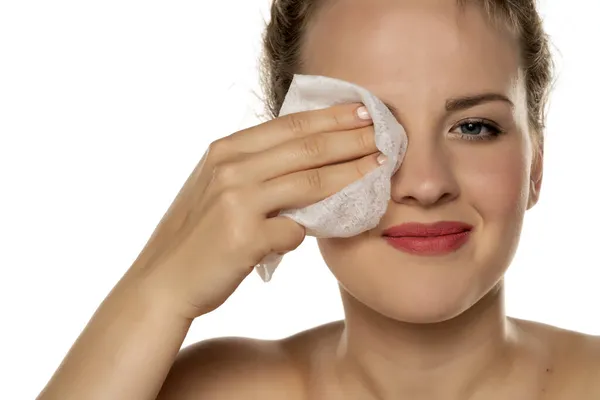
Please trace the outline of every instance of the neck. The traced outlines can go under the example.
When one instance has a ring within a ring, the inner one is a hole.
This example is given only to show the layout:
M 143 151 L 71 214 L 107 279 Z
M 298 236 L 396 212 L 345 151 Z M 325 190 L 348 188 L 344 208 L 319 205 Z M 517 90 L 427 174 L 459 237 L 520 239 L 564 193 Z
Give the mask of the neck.
M 353 393 L 362 393 L 362 398 L 369 396 L 377 398 L 443 399 L 464 398 L 477 391 L 490 379 L 507 373 L 512 359 L 509 326 L 504 312 L 503 287 L 501 283 L 474 306 L 459 316 L 447 321 L 431 324 L 409 324 L 388 318 L 370 309 L 342 290 L 342 296 L 346 315 L 344 331 L 339 340 L 337 370 L 341 381 L 345 387 L 352 387 Z

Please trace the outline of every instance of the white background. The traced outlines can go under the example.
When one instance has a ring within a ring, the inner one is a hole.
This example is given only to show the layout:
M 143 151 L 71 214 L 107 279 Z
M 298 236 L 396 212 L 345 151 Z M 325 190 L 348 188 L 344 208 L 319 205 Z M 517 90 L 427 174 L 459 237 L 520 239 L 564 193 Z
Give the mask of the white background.
M 167 2 L 122 0 L 97 2 L 6 0 L 0 3 L 0 322 L 0 399 L 32 399 L 40 391 L 101 301 L 133 261 L 183 183 L 211 141 L 258 122 L 254 114 L 263 110 L 252 93 L 258 90 L 256 64 L 268 0 L 190 1 Z M 600 2 L 585 0 L 547 0 L 541 4 L 548 30 L 556 47 L 560 74 L 552 101 L 547 136 L 545 175 L 541 201 L 527 216 L 520 250 L 507 276 L 507 314 L 535 320 L 596 335 L 600 334 L 599 241 L 600 134 L 598 127 L 600 82 L 598 53 Z M 343 316 L 336 283 L 320 257 L 314 238 L 308 238 L 297 251 L 287 256 L 271 284 L 266 285 L 253 273 L 221 309 L 195 322 L 184 345 L 209 337 L 227 335 L 278 338 Z

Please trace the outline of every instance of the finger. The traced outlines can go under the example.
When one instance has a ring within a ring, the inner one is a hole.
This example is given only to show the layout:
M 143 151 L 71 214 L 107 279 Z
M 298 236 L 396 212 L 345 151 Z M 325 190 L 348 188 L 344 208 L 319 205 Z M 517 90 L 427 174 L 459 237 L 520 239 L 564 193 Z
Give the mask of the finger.
M 278 217 L 265 219 L 265 227 L 264 231 L 266 236 L 267 236 L 270 249 L 267 249 L 270 253 L 283 254 L 294 250 L 301 244 L 305 237 L 306 233 L 305 228 L 289 218 L 276 216 Z
M 338 192 L 350 184 L 360 179 L 381 165 L 377 159 L 380 153 L 378 152 L 359 159 L 335 165 L 330 165 L 315 169 L 298 172 L 282 176 L 265 182 L 259 185 L 256 201 L 264 214 L 279 210 L 304 207 L 322 200 Z
M 230 146 L 240 153 L 257 153 L 291 140 L 325 132 L 350 130 L 367 126 L 373 123 L 369 116 L 366 120 L 359 116 L 359 109 L 366 110 L 362 104 L 355 103 L 337 105 L 323 109 L 307 111 L 286 115 L 256 126 L 234 133 L 226 138 Z
M 341 132 L 328 132 L 295 139 L 281 144 L 261 152 L 249 155 L 230 165 L 223 165 L 222 168 L 232 168 L 228 176 L 231 180 L 228 184 L 241 184 L 253 181 L 263 182 L 284 175 L 299 171 L 317 168 L 323 166 L 357 159 L 369 154 L 373 154 L 378 151 L 375 141 L 374 131 L 372 125 L 362 128 Z

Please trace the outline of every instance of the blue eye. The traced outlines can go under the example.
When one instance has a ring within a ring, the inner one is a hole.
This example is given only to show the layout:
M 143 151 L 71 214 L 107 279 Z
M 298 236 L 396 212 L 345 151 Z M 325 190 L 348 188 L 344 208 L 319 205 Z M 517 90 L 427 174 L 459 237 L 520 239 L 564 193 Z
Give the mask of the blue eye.
M 452 131 L 458 130 L 457 134 L 458 134 L 463 138 L 469 140 L 481 140 L 492 139 L 500 135 L 502 132 L 497 126 L 491 123 L 484 120 L 469 120 L 467 121 L 463 121 L 457 125 L 456 124 Z

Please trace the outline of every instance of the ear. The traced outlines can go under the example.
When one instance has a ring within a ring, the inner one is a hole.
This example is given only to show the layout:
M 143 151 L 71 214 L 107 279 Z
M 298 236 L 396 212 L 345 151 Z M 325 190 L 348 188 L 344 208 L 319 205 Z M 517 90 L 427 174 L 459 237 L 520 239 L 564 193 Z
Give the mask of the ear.
M 543 147 L 543 139 L 541 138 L 535 141 L 538 143 L 534 145 L 534 152 L 532 161 L 532 165 L 530 177 L 530 184 L 528 201 L 527 210 L 531 209 L 532 207 L 536 205 L 539 199 L 541 189 L 543 174 L 543 162 L 544 158 Z

